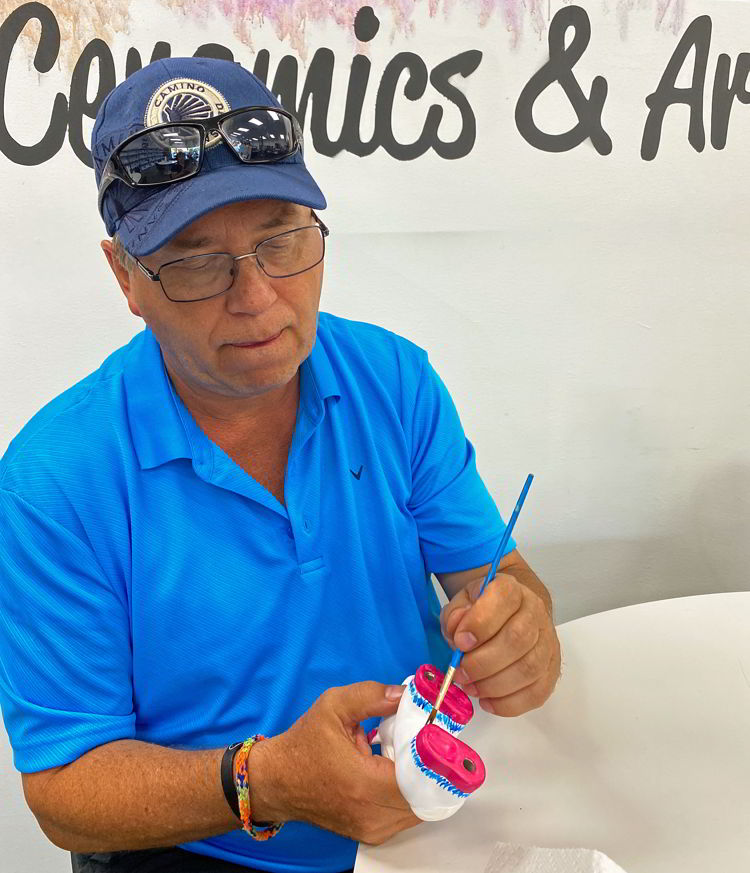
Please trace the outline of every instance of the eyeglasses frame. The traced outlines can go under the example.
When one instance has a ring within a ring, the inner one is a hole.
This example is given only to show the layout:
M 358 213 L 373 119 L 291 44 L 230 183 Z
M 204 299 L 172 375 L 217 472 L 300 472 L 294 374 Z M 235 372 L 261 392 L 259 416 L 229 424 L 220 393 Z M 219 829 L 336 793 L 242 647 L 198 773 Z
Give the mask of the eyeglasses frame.
M 152 281 L 158 281 L 163 292 L 170 302 L 179 303 L 191 303 L 212 299 L 225 293 L 233 287 L 235 278 L 227 288 L 220 292 L 205 297 L 188 300 L 175 300 L 168 295 L 161 279 L 160 275 L 163 269 L 173 264 L 214 255 L 225 255 L 231 257 L 234 262 L 248 258 L 255 257 L 259 268 L 265 275 L 275 279 L 288 278 L 304 273 L 321 263 L 325 256 L 325 240 L 330 233 L 329 229 L 313 210 L 312 214 L 316 223 L 275 234 L 260 241 L 252 252 L 236 256 L 228 252 L 212 252 L 199 254 L 173 260 L 161 265 L 157 271 L 152 271 L 135 256 L 131 255 L 143 274 Z M 257 259 L 257 249 L 265 243 L 281 236 L 317 226 L 321 233 L 323 241 L 323 251 L 321 257 L 316 263 L 296 272 L 282 276 L 270 276 Z
M 298 151 L 303 151 L 303 135 L 297 119 L 288 111 L 275 106 L 254 105 L 231 110 L 223 114 L 212 116 L 206 120 L 195 119 L 182 122 L 166 122 L 144 128 L 129 136 L 115 147 L 105 164 L 99 184 L 98 207 L 100 211 L 104 194 L 112 183 L 117 179 L 132 188 L 160 186 L 186 180 L 200 173 L 206 151 L 205 143 L 208 135 L 217 132 L 241 162 L 248 164 L 258 164 L 275 163 L 290 157 Z M 198 129 L 200 133 L 200 155 L 196 169 L 187 174 L 165 182 L 135 183 L 127 176 L 127 172 L 121 162 L 119 156 L 122 150 L 129 144 L 145 134 L 171 127 L 190 127 Z M 291 122 L 293 141 L 291 149 L 285 154 L 272 158 L 253 160 L 246 160 L 241 157 L 222 129 L 220 124 L 232 116 L 254 110 L 265 110 L 275 112 L 288 118 Z

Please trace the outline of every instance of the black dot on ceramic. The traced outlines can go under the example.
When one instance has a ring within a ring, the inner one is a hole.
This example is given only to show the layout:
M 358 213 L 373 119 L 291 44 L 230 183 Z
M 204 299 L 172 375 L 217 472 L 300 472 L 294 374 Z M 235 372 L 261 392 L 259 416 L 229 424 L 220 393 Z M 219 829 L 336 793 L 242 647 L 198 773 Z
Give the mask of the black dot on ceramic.
M 354 21 L 354 29 L 356 38 L 361 42 L 366 42 L 372 40 L 379 30 L 380 23 L 371 6 L 363 6 L 357 11 Z
M 463 761 L 463 765 L 466 770 L 470 772 L 475 772 L 476 768 L 475 763 L 471 759 L 465 758 Z

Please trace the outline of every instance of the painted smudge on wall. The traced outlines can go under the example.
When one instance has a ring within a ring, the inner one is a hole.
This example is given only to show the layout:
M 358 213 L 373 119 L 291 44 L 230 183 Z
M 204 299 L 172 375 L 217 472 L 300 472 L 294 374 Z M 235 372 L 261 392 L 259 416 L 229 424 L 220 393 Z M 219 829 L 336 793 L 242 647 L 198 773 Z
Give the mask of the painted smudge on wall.
M 280 39 L 305 60 L 308 54 L 308 25 L 320 22 L 332 22 L 351 33 L 353 45 L 357 42 L 353 32 L 354 16 L 365 3 L 361 0 L 158 0 L 162 7 L 198 23 L 207 23 L 212 16 L 219 15 L 228 20 L 239 40 L 254 50 L 253 34 L 261 25 L 270 25 Z M 538 39 L 543 38 L 552 13 L 551 0 L 382 0 L 372 4 L 376 14 L 392 20 L 392 35 L 416 36 L 415 8 L 427 9 L 430 17 L 442 16 L 447 20 L 456 7 L 462 7 L 476 15 L 478 26 L 484 27 L 494 21 L 499 21 L 508 33 L 510 46 L 515 47 L 526 31 Z M 60 27 L 62 42 L 68 58 L 76 58 L 89 40 L 97 36 L 108 42 L 115 33 L 129 34 L 133 25 L 132 10 L 138 7 L 130 0 L 45 0 L 45 4 L 54 14 Z M 627 36 L 629 16 L 635 10 L 654 9 L 654 25 L 658 29 L 680 30 L 685 14 L 685 0 L 595 0 L 608 13 L 616 16 L 623 39 Z M 21 5 L 17 0 L 0 0 L 0 22 Z M 37 43 L 33 24 L 27 27 L 25 43 L 30 52 Z

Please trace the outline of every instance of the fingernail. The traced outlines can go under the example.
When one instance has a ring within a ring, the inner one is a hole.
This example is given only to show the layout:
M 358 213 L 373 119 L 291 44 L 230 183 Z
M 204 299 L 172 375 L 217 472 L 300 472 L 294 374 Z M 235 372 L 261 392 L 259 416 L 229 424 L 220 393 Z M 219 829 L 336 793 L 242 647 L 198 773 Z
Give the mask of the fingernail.
M 470 682 L 470 678 L 466 672 L 463 667 L 459 667 L 456 674 L 459 682 L 463 684 Z
M 467 695 L 477 697 L 478 693 L 476 685 L 470 683 L 463 686 L 463 690 Z
M 455 636 L 456 645 L 460 650 L 464 652 L 468 651 L 476 645 L 477 639 L 473 633 L 469 632 L 461 632 Z
M 488 713 L 495 714 L 493 707 L 489 700 L 485 699 L 481 699 L 479 702 L 480 707 Z
M 400 685 L 397 686 L 393 685 L 388 685 L 385 691 L 385 695 L 387 699 L 392 700 L 396 700 L 400 699 L 406 686 Z

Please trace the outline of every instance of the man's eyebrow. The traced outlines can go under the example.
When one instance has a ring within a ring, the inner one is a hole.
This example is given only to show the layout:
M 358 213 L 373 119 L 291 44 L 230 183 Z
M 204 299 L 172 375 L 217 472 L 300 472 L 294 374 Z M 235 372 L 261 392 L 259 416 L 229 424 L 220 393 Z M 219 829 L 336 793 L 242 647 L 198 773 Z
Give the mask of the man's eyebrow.
M 297 211 L 294 206 L 288 205 L 283 207 L 273 216 L 259 226 L 259 229 L 268 229 L 277 227 L 289 223 L 295 216 Z
M 187 251 L 219 245 L 212 238 L 208 237 L 198 237 L 191 239 L 176 239 L 170 242 L 169 247 L 178 251 Z M 295 216 L 296 210 L 293 205 L 289 205 L 282 208 L 265 222 L 257 226 L 259 230 L 266 230 L 282 226 L 289 223 Z
M 190 250 L 209 246 L 212 242 L 211 238 L 201 237 L 202 238 L 188 239 L 177 239 L 170 242 L 168 247 L 178 250 Z

